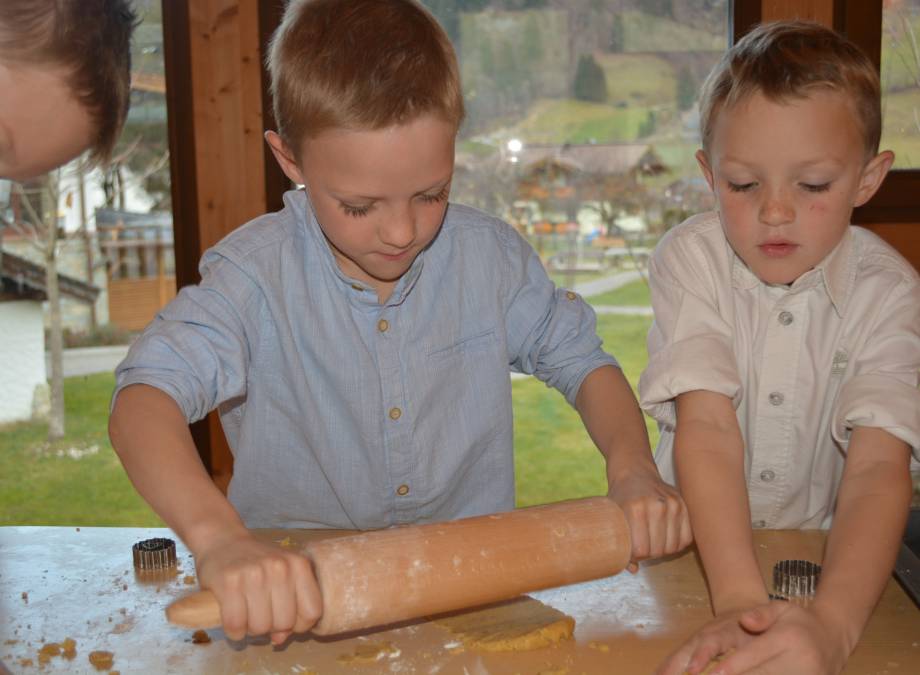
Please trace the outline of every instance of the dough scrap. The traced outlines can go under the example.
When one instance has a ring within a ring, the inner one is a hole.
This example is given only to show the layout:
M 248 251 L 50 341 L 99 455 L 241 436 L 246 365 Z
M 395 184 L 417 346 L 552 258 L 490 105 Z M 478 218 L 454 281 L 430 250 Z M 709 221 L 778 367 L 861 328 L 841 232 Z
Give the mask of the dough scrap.
M 359 644 L 351 654 L 343 654 L 337 657 L 337 661 L 341 663 L 356 664 L 368 664 L 377 662 L 385 658 L 396 658 L 401 654 L 401 650 L 389 642 L 369 642 Z
M 467 649 L 489 652 L 526 651 L 543 648 L 572 638 L 575 625 L 573 618 L 532 598 L 526 596 L 508 602 L 465 613 L 436 618 L 434 623 L 448 630 L 462 642 Z

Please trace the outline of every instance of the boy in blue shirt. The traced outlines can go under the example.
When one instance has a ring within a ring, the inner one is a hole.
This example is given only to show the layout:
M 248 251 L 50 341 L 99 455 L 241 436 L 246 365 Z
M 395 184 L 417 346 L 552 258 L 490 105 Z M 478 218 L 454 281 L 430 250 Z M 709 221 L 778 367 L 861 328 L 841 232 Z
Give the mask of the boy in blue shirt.
M 464 113 L 457 64 L 446 34 L 423 8 L 411 0 L 316 0 L 291 3 L 273 41 L 269 58 L 278 131 L 265 136 L 286 175 L 303 189 L 287 193 L 283 211 L 261 217 L 235 231 L 202 257 L 200 285 L 184 289 L 144 332 L 119 368 L 109 435 L 135 486 L 195 554 L 200 584 L 217 595 L 227 636 L 270 633 L 275 643 L 311 627 L 322 610 L 316 584 L 305 558 L 254 540 L 248 527 L 318 527 L 367 529 L 508 510 L 514 506 L 510 369 L 533 374 L 561 391 L 577 409 L 606 460 L 610 497 L 623 506 L 631 527 L 635 559 L 675 552 L 690 543 L 689 525 L 680 498 L 657 476 L 639 407 L 616 362 L 601 350 L 592 310 L 578 296 L 554 288 L 535 253 L 509 225 L 472 209 L 447 203 L 453 169 L 455 137 Z M 186 424 L 217 408 L 236 461 L 228 501 L 209 480 L 192 443 Z

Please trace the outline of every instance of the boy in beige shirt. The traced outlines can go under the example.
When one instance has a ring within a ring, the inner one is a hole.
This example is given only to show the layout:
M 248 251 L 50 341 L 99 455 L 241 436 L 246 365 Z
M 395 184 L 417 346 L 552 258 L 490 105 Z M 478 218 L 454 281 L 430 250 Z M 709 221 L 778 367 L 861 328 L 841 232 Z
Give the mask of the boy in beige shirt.
M 892 152 L 878 153 L 881 124 L 878 74 L 859 49 L 832 31 L 814 24 L 794 22 L 760 26 L 731 49 L 706 81 L 701 100 L 703 147 L 696 156 L 717 200 L 718 212 L 694 217 L 668 233 L 655 252 L 650 271 L 655 322 L 648 339 L 650 362 L 640 381 L 640 402 L 663 429 L 656 457 L 663 477 L 679 485 L 707 576 L 716 619 L 690 638 L 660 669 L 665 675 L 701 672 L 712 657 L 731 652 L 711 673 L 840 673 L 889 578 L 904 527 L 911 491 L 909 456 L 920 448 L 920 285 L 916 271 L 890 247 L 868 231 L 850 225 L 851 210 L 871 199 L 893 162 Z M 818 595 L 808 608 L 769 600 L 752 545 L 752 528 L 830 528 Z

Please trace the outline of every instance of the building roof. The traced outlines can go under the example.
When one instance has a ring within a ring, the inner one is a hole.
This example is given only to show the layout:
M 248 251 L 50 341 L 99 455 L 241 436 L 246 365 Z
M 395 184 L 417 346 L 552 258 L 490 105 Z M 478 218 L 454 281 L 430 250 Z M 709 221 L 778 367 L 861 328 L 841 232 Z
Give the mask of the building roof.
M 45 268 L 19 256 L 3 251 L 0 255 L 0 299 L 12 297 L 24 299 L 43 300 L 47 299 L 46 278 Z M 101 290 L 96 286 L 63 274 L 58 274 L 60 294 L 89 303 L 94 302 Z
M 565 167 L 571 170 L 593 174 L 620 175 L 638 169 L 641 173 L 656 174 L 667 169 L 650 145 L 634 143 L 622 143 L 620 144 L 601 144 L 525 145 L 518 154 L 519 161 L 524 168 L 528 170 L 550 163 Z

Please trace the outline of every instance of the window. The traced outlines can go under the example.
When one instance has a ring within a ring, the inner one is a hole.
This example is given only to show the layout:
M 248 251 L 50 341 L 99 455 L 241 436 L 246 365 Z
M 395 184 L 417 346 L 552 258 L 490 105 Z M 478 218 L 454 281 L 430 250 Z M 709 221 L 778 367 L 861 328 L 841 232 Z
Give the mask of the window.
M 882 16 L 882 41 L 881 64 L 882 99 L 884 125 L 881 147 L 895 151 L 896 157 L 894 168 L 899 169 L 920 169 L 920 0 L 894 0 L 885 4 Z
M 634 384 L 646 362 L 645 338 L 651 319 L 650 299 L 643 277 L 647 255 L 661 234 L 691 214 L 713 208 L 712 196 L 693 158 L 699 144 L 697 95 L 702 81 L 729 44 L 729 0 L 552 2 L 545 0 L 423 0 L 446 28 L 458 52 L 468 116 L 459 136 L 451 200 L 476 206 L 504 218 L 529 239 L 557 284 L 580 292 L 598 311 L 598 330 L 607 349 L 616 355 Z M 513 380 L 518 505 L 525 505 L 606 492 L 603 462 L 575 414 L 559 394 L 530 377 Z M 658 429 L 649 423 L 653 445 Z
M 1 232 L 2 283 L 0 293 L 0 524 L 113 525 L 157 525 L 162 523 L 135 492 L 107 440 L 108 403 L 114 386 L 114 367 L 123 356 L 131 339 L 175 293 L 170 186 L 160 0 L 135 0 L 134 6 L 140 20 L 132 44 L 131 108 L 108 169 L 87 169 L 80 159 L 30 183 L 0 185 L 0 215 L 7 226 Z M 63 349 L 51 337 L 59 307 Z M 59 353 L 62 365 L 61 378 L 54 378 L 52 364 Z M 58 300 L 49 280 L 57 278 Z

